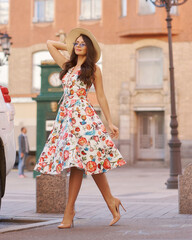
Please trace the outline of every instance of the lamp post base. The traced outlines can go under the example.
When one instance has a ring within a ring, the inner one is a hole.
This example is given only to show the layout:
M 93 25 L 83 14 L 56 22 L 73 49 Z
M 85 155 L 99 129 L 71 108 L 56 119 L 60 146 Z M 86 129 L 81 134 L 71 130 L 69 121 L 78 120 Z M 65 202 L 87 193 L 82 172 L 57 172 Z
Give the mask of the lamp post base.
M 178 189 L 178 176 L 171 176 L 167 181 L 166 183 L 167 189 Z
M 174 118 L 173 116 L 171 122 L 172 136 L 174 136 L 174 139 L 171 139 L 169 143 L 170 151 L 170 176 L 167 181 L 166 183 L 167 187 L 167 189 L 178 189 L 178 175 L 181 175 L 182 173 L 181 160 L 180 151 L 181 143 L 177 136 L 178 132 L 177 131 L 177 124 L 176 115 Z

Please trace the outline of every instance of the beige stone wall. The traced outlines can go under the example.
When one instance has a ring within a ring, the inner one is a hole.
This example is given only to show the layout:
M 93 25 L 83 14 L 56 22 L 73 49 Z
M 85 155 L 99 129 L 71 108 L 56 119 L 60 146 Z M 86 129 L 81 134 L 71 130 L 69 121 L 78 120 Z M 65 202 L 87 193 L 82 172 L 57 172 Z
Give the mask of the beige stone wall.
M 18 102 L 12 103 L 14 104 L 15 112 L 15 117 L 14 121 L 15 129 L 15 134 L 16 148 L 18 151 L 18 135 L 19 137 L 21 127 L 25 126 L 27 128 L 27 132 L 30 148 L 31 151 L 35 151 L 36 149 L 36 126 L 37 108 L 35 100 L 34 102 L 25 102 L 27 103 Z
M 30 46 L 32 47 L 20 48 L 13 48 L 11 51 L 11 55 L 9 61 L 9 85 L 8 83 L 10 93 L 13 94 L 31 94 L 32 92 L 32 59 L 33 53 L 40 51 L 47 50 L 46 44 L 37 44 L 35 45 Z
M 169 162 L 169 151 L 168 142 L 170 138 L 170 92 L 168 46 L 167 42 L 151 39 L 145 39 L 132 44 L 110 45 L 105 46 L 103 50 L 103 74 L 105 90 L 109 103 L 114 122 L 120 129 L 120 138 L 129 140 L 129 146 L 126 147 L 129 149 L 129 158 L 132 163 L 137 157 L 136 141 L 137 131 L 138 133 L 137 116 L 135 110 L 142 107 L 147 110 L 152 110 L 155 108 L 163 109 L 165 116 L 165 161 Z M 192 52 L 191 43 L 184 42 L 186 43 L 173 43 L 174 55 L 175 77 L 176 103 L 179 126 L 179 137 L 183 144 L 183 148 L 186 152 L 185 146 L 187 143 L 190 147 L 192 144 L 192 132 L 190 128 L 192 120 L 192 108 L 190 107 L 192 98 L 190 90 L 192 86 L 191 60 Z M 162 89 L 156 90 L 136 90 L 136 53 L 137 49 L 148 46 L 154 46 L 163 48 L 164 64 L 163 85 Z M 130 100 L 120 100 L 120 92 L 122 95 L 125 87 L 124 83 L 128 84 L 127 98 Z M 129 127 L 129 135 L 127 130 Z

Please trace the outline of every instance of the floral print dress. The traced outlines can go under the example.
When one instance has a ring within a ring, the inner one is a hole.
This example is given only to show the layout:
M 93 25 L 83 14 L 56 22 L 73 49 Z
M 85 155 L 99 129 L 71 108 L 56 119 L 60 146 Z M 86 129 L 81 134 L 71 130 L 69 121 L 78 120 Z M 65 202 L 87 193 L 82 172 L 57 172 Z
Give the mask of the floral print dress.
M 90 88 L 86 88 L 86 84 L 78 78 L 80 73 L 80 69 L 71 76 L 74 68 L 73 66 L 65 75 L 62 80 L 63 89 L 64 89 L 63 99 L 60 105 L 52 130 L 36 165 L 34 170 L 38 171 L 45 174 L 60 174 L 62 170 L 72 167 L 76 167 L 85 171 L 87 175 L 103 173 L 109 170 L 125 164 L 126 163 L 122 156 L 114 144 L 104 125 L 87 98 L 87 93 Z

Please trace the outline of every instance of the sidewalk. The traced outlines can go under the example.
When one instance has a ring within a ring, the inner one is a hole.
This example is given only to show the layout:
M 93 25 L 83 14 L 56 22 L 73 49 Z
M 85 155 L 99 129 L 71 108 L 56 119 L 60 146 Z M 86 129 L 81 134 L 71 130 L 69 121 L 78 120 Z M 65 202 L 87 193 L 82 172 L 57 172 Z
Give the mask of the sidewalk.
M 169 176 L 169 169 L 165 168 L 141 168 L 124 167 L 107 172 L 107 175 L 111 188 L 113 194 L 120 198 L 127 212 L 121 211 L 122 217 L 116 227 L 110 227 L 111 234 L 115 231 L 119 238 L 125 236 L 129 239 L 179 239 L 192 239 L 192 215 L 182 215 L 178 214 L 178 191 L 166 189 L 165 183 Z M 49 220 L 48 224 L 53 224 L 46 227 L 41 227 L 40 233 L 44 229 L 50 229 L 57 230 L 57 224 L 61 221 L 63 214 L 39 214 L 35 212 L 36 206 L 35 197 L 35 179 L 32 178 L 32 172 L 26 172 L 27 178 L 23 179 L 19 179 L 16 170 L 12 170 L 7 179 L 6 193 L 2 203 L 1 212 L 1 219 L 17 218 L 30 220 L 35 222 L 35 220 Z M 87 177 L 83 181 L 82 187 L 76 205 L 75 228 L 78 233 L 78 227 L 82 230 L 82 228 L 90 227 L 93 231 L 106 234 L 105 229 L 108 229 L 108 224 L 112 217 L 95 184 L 91 177 Z M 6 224 L 0 226 L 0 232 L 7 228 Z M 5 236 L 7 240 L 10 233 L 5 233 L 0 237 Z M 97 234 L 91 239 L 99 239 Z M 79 237 L 77 233 L 76 239 L 84 239 Z M 164 238 L 156 238 L 161 235 Z M 22 224 L 17 224 L 20 228 Z M 150 238 L 154 234 L 155 238 Z M 114 239 L 110 237 L 105 239 Z

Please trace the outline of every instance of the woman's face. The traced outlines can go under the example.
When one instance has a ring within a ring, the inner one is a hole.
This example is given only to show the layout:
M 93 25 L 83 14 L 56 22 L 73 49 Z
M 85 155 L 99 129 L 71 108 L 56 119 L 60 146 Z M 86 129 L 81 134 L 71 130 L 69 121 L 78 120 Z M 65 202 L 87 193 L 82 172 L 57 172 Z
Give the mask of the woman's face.
M 87 47 L 82 37 L 83 36 L 81 36 L 77 38 L 75 42 L 74 50 L 76 55 L 81 56 L 85 56 L 87 52 Z

